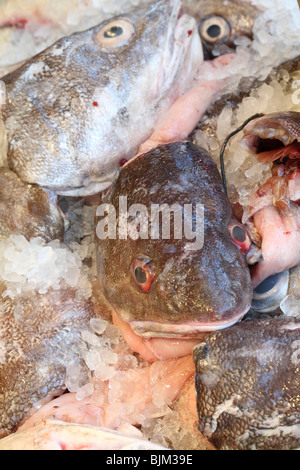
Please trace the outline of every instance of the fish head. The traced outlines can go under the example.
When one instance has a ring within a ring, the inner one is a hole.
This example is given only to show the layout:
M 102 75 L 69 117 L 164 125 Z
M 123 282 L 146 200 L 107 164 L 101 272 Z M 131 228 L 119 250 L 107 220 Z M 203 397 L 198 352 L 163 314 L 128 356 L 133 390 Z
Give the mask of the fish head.
M 245 450 L 254 450 L 291 449 L 299 447 L 299 370 L 300 323 L 298 319 L 285 317 L 287 318 L 270 318 L 242 321 L 228 329 L 208 335 L 203 342 L 196 347 L 193 352 L 196 369 L 196 376 L 195 380 L 199 421 L 199 429 L 218 449 Z
M 193 14 L 197 21 L 201 40 L 203 45 L 205 58 L 210 59 L 216 56 L 226 53 L 234 52 L 237 44 L 235 42 L 238 38 L 243 37 L 252 39 L 255 20 L 259 13 L 262 12 L 262 8 L 252 5 L 250 1 L 245 0 L 241 1 L 233 0 L 229 0 L 226 2 L 221 2 L 217 0 L 205 0 L 203 1 L 195 0 L 184 3 L 185 8 L 188 13 Z
M 165 145 L 137 157 L 122 168 L 120 175 L 112 187 L 103 205 L 99 206 L 97 214 L 103 216 L 108 210 L 108 215 L 100 219 L 97 226 L 98 273 L 104 294 L 120 318 L 129 323 L 134 332 L 143 337 L 194 337 L 203 332 L 227 327 L 239 320 L 250 308 L 252 293 L 251 279 L 245 256 L 251 244 L 250 238 L 243 226 L 233 218 L 231 207 L 224 191 L 217 167 L 206 152 L 190 143 L 177 142 Z
M 144 7 L 110 19 L 88 30 L 63 38 L 10 74 L 4 77 L 7 99 L 1 110 L 8 144 L 8 165 L 24 182 L 36 184 L 62 195 L 84 196 L 97 193 L 110 186 L 120 167 L 121 160 L 133 157 L 139 146 L 149 137 L 159 116 L 169 109 L 175 100 L 190 87 L 204 58 L 195 19 L 182 13 L 180 0 L 160 0 Z

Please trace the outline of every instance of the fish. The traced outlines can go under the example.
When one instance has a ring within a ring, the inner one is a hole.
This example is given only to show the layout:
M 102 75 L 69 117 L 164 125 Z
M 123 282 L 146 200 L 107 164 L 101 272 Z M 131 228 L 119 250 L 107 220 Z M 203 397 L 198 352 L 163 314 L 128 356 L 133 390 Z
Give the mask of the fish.
M 195 348 L 193 353 L 196 367 L 196 390 L 199 421 L 198 428 L 218 450 L 279 450 L 296 449 L 300 445 L 299 426 L 300 411 L 299 402 L 299 361 L 300 327 L 299 319 L 291 318 L 274 318 L 243 321 L 228 329 L 210 334 L 206 339 Z
M 204 53 L 204 58 L 207 60 L 225 53 L 234 52 L 236 48 L 235 42 L 238 38 L 243 37 L 253 40 L 253 28 L 257 17 L 264 9 L 253 5 L 248 1 L 244 1 L 230 0 L 226 3 L 215 0 L 193 0 L 184 3 L 185 11 L 195 17 L 197 21 L 200 37 L 203 45 Z
M 253 245 L 247 257 L 251 266 L 253 285 L 254 289 L 270 277 L 286 270 L 299 263 L 299 209 L 297 204 L 298 178 L 298 159 L 292 159 L 289 165 L 289 191 L 285 190 L 285 186 L 280 184 L 281 177 L 274 174 L 272 179 L 266 183 L 266 178 L 258 182 L 252 193 L 248 188 L 249 195 L 247 200 L 240 204 L 238 191 L 240 186 L 250 184 L 242 181 L 242 176 L 233 181 L 233 173 L 229 174 L 228 168 L 232 159 L 238 157 L 238 146 L 233 150 L 229 147 L 224 154 L 225 164 L 225 176 L 228 180 L 229 196 L 236 215 L 241 222 L 246 225 L 253 241 Z M 270 97 L 269 106 L 271 111 L 263 114 L 279 113 L 280 116 L 291 115 L 298 110 L 298 95 L 297 86 L 300 68 L 300 58 L 296 57 L 274 68 L 265 80 L 243 81 L 237 93 L 225 93 L 222 97 L 209 107 L 205 115 L 200 121 L 195 132 L 190 135 L 191 141 L 211 151 L 211 145 L 216 149 L 214 153 L 214 160 L 219 161 L 221 149 L 224 140 L 220 142 L 218 137 L 218 118 L 221 114 L 229 122 L 236 122 L 232 130 L 243 124 L 239 115 L 243 106 L 243 117 L 248 101 L 250 106 L 253 99 L 257 98 L 261 89 L 269 90 L 269 86 L 277 87 L 274 92 L 283 95 L 281 102 L 274 103 Z M 241 130 L 237 137 L 241 149 L 246 148 L 246 138 L 250 143 L 251 136 L 246 137 Z M 246 133 L 255 127 L 256 123 L 265 122 L 259 118 L 245 128 Z M 275 193 L 274 204 L 269 204 L 271 200 L 271 183 Z M 283 218 L 283 206 L 286 199 L 290 212 L 285 211 Z M 255 163 L 252 158 L 253 152 L 248 149 L 249 161 Z M 282 166 L 275 164 L 273 170 L 282 170 Z M 230 108 L 230 116 L 226 118 L 226 111 Z M 254 114 L 249 109 L 248 119 Z
M 147 6 L 113 18 L 85 31 L 61 39 L 14 71 L 1 79 L 6 88 L 6 99 L 1 109 L 0 119 L 7 144 L 7 166 L 24 182 L 37 185 L 61 195 L 78 196 L 92 195 L 104 190 L 110 186 L 122 163 L 135 155 L 139 145 L 148 138 L 157 119 L 173 104 L 176 99 L 191 87 L 203 60 L 202 48 L 194 18 L 181 12 L 180 0 L 169 1 L 159 0 Z
M 0 168 L 0 241 L 12 235 L 23 235 L 28 241 L 32 238 L 40 237 L 49 242 L 55 239 L 63 240 L 66 220 L 58 205 L 56 196 L 50 192 L 44 191 L 41 187 L 24 183 L 18 178 L 16 174 L 6 168 Z
M 259 284 L 273 274 L 278 274 L 288 269 L 295 267 L 300 264 L 300 138 L 300 112 L 292 111 L 274 113 L 258 118 L 251 122 L 244 128 L 241 143 L 250 153 L 255 154 L 260 162 L 275 162 L 272 169 L 273 175 L 260 188 L 251 194 L 247 213 L 244 216 L 244 221 L 253 216 L 254 222 L 262 237 L 262 243 L 261 248 L 264 260 L 254 266 L 252 278 L 255 286 Z
M 133 431 L 130 429 L 127 434 L 95 426 L 83 425 L 63 422 L 59 420 L 50 419 L 42 422 L 35 427 L 20 431 L 0 440 L 0 450 L 85 450 L 120 450 L 124 451 L 133 450 L 166 450 L 166 448 L 157 444 L 148 441 L 139 436 L 138 430 Z
M 245 254 L 251 245 L 251 240 L 246 230 L 233 216 L 231 207 L 224 190 L 218 170 L 206 151 L 189 142 L 171 142 L 138 156 L 122 168 L 118 178 L 97 210 L 96 245 L 99 284 L 104 296 L 115 312 L 119 328 L 124 322 L 137 335 L 144 339 L 155 338 L 159 341 L 172 338 L 196 341 L 201 333 L 227 327 L 241 319 L 250 308 L 253 291 Z M 174 211 L 174 216 L 159 222 L 152 210 L 163 206 Z M 190 226 L 194 233 L 176 231 L 183 224 L 183 215 L 187 206 L 195 212 L 184 215 L 186 227 Z M 128 223 L 124 231 L 124 213 Z M 124 205 L 125 200 L 129 213 Z M 175 214 L 179 207 L 176 220 Z
M 77 301 L 76 296 L 76 290 L 68 287 L 56 291 L 51 289 L 45 294 L 33 292 L 26 296 L 12 300 L 8 297 L 2 297 L 6 290 L 5 284 L 1 280 L 0 287 L 0 325 L 0 439 L 13 432 L 23 419 L 44 403 L 50 402 L 53 397 L 61 395 L 65 390 L 66 371 L 68 364 L 75 362 L 82 373 L 83 380 L 88 377 L 89 371 L 80 353 L 81 335 L 82 329 L 89 328 L 89 321 L 96 314 L 91 300 Z M 22 309 L 22 314 L 17 316 L 16 311 L 17 307 Z

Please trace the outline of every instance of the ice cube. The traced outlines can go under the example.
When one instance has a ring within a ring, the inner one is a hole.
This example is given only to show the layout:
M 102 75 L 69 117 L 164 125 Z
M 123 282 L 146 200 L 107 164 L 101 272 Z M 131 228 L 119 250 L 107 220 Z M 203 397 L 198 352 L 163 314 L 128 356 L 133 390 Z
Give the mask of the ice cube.
M 101 335 L 106 329 L 108 325 L 108 323 L 107 321 L 100 318 L 92 318 L 90 321 L 90 325 L 93 331 L 98 334 Z
M 287 295 L 281 302 L 280 307 L 283 312 L 286 316 L 295 317 L 300 317 L 300 298 L 293 295 Z

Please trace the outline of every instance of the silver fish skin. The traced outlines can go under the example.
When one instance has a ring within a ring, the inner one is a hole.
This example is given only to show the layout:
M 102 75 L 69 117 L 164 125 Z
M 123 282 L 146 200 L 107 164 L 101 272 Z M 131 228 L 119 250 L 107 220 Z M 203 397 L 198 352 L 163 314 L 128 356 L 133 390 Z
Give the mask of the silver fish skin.
M 291 317 L 283 318 L 267 318 L 243 321 L 226 330 L 209 335 L 194 350 L 194 359 L 196 367 L 196 380 L 197 404 L 199 420 L 199 429 L 218 450 L 281 450 L 294 449 L 300 446 L 299 365 L 300 323 L 299 319 Z
M 203 59 L 203 53 L 195 19 L 188 15 L 182 14 L 180 0 L 159 0 L 145 7 L 111 19 L 86 31 L 63 38 L 10 74 L 2 78 L 6 88 L 6 101 L 1 110 L 0 119 L 4 123 L 8 148 L 7 159 L 9 168 L 17 174 L 23 182 L 34 183 L 62 194 L 77 196 L 94 194 L 109 187 L 120 167 L 120 161 L 134 156 L 139 145 L 148 138 L 158 117 L 183 93 L 191 86 Z
M 70 288 L 62 288 L 57 291 L 50 291 L 46 294 L 33 293 L 28 297 L 12 300 L 8 298 L 3 299 L 2 295 L 6 289 L 4 283 L 0 282 L 0 344 L 1 348 L 0 365 L 0 438 L 12 433 L 24 418 L 30 413 L 35 411 L 38 407 L 63 393 L 65 389 L 66 367 L 74 361 L 81 370 L 83 379 L 88 377 L 89 371 L 80 354 L 81 330 L 89 328 L 89 322 L 94 314 L 94 308 L 90 301 L 75 301 L 76 291 Z M 16 319 L 14 313 L 16 302 L 24 308 L 20 318 Z
M 40 237 L 49 242 L 55 239 L 63 240 L 64 236 L 65 220 L 58 206 L 57 199 L 51 192 L 45 191 L 40 186 L 23 183 L 13 172 L 6 168 L 0 168 L 0 241 L 12 235 L 23 235 L 28 240 L 35 237 Z

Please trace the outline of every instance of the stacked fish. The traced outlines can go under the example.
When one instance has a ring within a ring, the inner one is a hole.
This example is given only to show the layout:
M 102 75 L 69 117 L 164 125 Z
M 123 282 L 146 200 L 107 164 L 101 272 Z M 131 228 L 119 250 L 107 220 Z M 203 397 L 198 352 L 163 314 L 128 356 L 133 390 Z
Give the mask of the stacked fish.
M 293 449 L 300 446 L 299 358 L 300 262 L 300 62 L 296 55 L 300 39 L 291 34 L 289 49 L 274 40 L 265 56 L 269 56 L 263 68 L 258 43 L 273 36 L 268 1 L 225 2 L 157 0 L 99 23 L 89 29 L 65 36 L 1 78 L 0 88 L 0 449 Z M 23 22 L 4 22 L 2 27 L 32 28 L 32 17 Z M 285 11 L 297 23 L 299 9 L 291 0 Z M 257 31 L 264 19 L 271 31 Z M 270 61 L 271 48 L 280 49 Z

